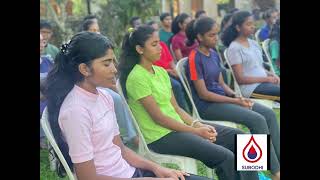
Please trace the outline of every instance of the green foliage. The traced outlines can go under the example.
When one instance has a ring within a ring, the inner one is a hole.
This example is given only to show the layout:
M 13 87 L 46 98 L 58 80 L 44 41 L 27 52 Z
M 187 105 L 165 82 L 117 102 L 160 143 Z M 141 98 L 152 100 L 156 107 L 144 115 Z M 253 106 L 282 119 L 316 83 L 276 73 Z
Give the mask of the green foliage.
M 45 19 L 50 21 L 53 27 L 53 36 L 50 42 L 58 47 L 63 43 L 69 40 L 72 36 L 73 35 L 79 31 L 80 25 L 83 18 L 83 17 L 87 15 L 87 11 L 86 0 L 72 0 L 73 4 L 73 14 L 72 16 L 68 16 L 65 10 L 66 5 L 68 1 L 66 0 L 56 0 L 58 6 L 62 13 L 58 15 L 53 9 L 52 5 L 49 0 L 41 0 L 40 2 L 44 3 L 46 6 L 48 12 L 46 17 L 42 17 L 42 19 Z
M 43 180 L 66 180 L 70 179 L 68 177 L 62 178 L 59 177 L 55 171 L 51 171 L 50 168 L 48 156 L 48 151 L 46 150 L 40 150 L 40 179 Z
M 227 4 L 231 1 L 229 0 L 217 0 L 217 2 L 216 0 L 217 4 Z
M 159 14 L 160 6 L 160 0 L 91 0 L 91 7 L 93 14 L 97 15 L 99 19 L 99 23 L 102 33 L 108 35 L 109 38 L 115 42 L 116 50 L 118 56 L 120 52 L 119 49 L 123 38 L 129 26 L 129 21 L 131 17 L 136 16 L 140 16 L 143 22 L 154 16 Z M 65 10 L 67 0 L 58 0 L 56 1 L 62 12 L 58 16 L 54 11 L 52 6 L 49 2 L 49 0 L 41 0 L 41 2 L 45 3 L 49 12 L 46 18 L 52 22 L 54 34 L 51 42 L 57 46 L 59 46 L 64 42 L 70 39 L 79 29 L 83 17 L 87 15 L 87 7 L 86 0 L 72 0 L 73 4 L 73 16 L 67 16 Z M 97 7 L 97 10 L 92 10 Z
M 158 15 L 160 7 L 160 1 L 158 0 L 109 0 L 106 5 L 101 5 L 101 9 L 104 9 L 101 13 L 100 25 L 103 32 L 104 32 L 115 42 L 116 46 L 120 47 L 123 38 L 129 26 L 129 21 L 131 17 L 135 16 L 139 16 L 143 22 L 149 18 L 153 16 Z
M 87 13 L 87 8 L 85 2 L 85 0 L 72 0 L 73 4 L 73 14 L 77 16 L 81 16 Z

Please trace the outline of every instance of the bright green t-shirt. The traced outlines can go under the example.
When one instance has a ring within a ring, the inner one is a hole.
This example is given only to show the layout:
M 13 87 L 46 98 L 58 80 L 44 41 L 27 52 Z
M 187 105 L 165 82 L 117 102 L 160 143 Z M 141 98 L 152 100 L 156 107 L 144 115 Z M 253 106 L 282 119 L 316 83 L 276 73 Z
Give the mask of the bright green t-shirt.
M 160 41 L 161 41 L 165 42 L 168 47 L 170 47 L 170 43 L 169 40 L 174 34 L 172 32 L 168 32 L 161 28 L 159 31 L 159 35 Z
M 140 99 L 150 95 L 154 98 L 161 111 L 166 115 L 170 117 L 179 122 L 184 123 L 179 116 L 175 110 L 171 103 L 171 84 L 170 79 L 167 72 L 163 68 L 156 66 L 152 66 L 155 73 L 153 74 L 148 71 L 140 65 L 137 64 L 130 73 L 127 79 L 126 83 L 126 87 L 128 98 L 128 103 L 133 114 L 138 123 L 147 144 L 149 144 L 161 138 L 171 132 L 173 131 L 155 123 L 141 103 L 139 101 Z

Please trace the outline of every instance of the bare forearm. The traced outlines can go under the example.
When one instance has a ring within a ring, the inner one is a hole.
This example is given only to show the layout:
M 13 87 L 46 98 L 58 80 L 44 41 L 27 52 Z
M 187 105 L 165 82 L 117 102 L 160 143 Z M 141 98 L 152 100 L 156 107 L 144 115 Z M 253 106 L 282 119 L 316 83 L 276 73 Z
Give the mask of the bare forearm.
M 266 70 L 267 77 L 268 76 L 274 76 L 274 74 Z
M 157 123 L 162 126 L 169 129 L 180 132 L 189 132 L 194 133 L 194 128 L 187 125 L 183 123 L 181 123 L 165 115 L 159 115 L 159 117 L 156 117 L 156 123 Z M 161 116 L 163 117 L 160 117 Z
M 172 70 L 175 70 L 176 68 L 176 66 L 173 60 L 170 62 L 170 66 Z
M 106 176 L 100 175 L 96 175 L 98 176 L 94 179 L 97 180 L 153 180 L 156 179 L 151 177 L 135 178 L 121 178 Z M 77 180 L 81 180 L 83 179 L 79 179 Z M 92 180 L 91 178 L 90 180 Z
M 178 61 L 182 58 L 183 58 L 182 54 L 180 50 L 181 49 L 178 49 L 174 51 L 177 62 Z
M 221 95 L 208 91 L 205 93 L 203 93 L 205 94 L 199 97 L 204 100 L 213 102 L 228 103 L 234 103 L 237 101 L 233 98 L 232 98 L 225 96 Z
M 237 78 L 238 83 L 241 84 L 248 84 L 259 83 L 268 82 L 268 78 L 266 77 L 248 77 L 244 76 L 240 78 Z
M 158 166 L 157 164 L 138 155 L 133 151 L 125 146 L 123 146 L 122 153 L 123 158 L 132 166 L 138 168 L 145 169 L 153 172 Z
M 225 84 L 222 85 L 222 86 L 225 92 L 228 96 L 231 96 L 235 94 L 235 93 L 230 87 Z
M 178 113 L 180 117 L 186 124 L 190 126 L 192 124 L 193 120 L 193 119 L 189 114 L 185 112 L 182 108 L 179 107 L 175 109 L 177 113 Z
M 269 80 L 269 78 L 267 77 L 256 77 L 248 76 L 244 76 L 244 72 L 242 68 L 242 65 L 240 64 L 234 64 L 236 65 L 232 65 L 232 68 L 235 74 L 236 79 L 239 84 L 248 84 L 259 83 L 268 82 Z
M 131 180 L 135 179 L 152 180 L 152 178 L 130 178 L 132 177 L 124 178 L 120 178 L 103 175 L 100 175 L 96 173 L 95 165 L 93 160 L 91 160 L 86 162 L 80 163 L 75 163 L 75 170 L 77 177 L 78 180 Z

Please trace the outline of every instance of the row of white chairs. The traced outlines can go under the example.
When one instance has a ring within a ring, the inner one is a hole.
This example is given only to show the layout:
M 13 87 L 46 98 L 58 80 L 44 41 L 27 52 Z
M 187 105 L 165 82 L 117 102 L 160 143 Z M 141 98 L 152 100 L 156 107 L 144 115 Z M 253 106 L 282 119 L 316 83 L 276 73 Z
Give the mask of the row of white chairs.
M 162 154 L 156 153 L 149 149 L 139 127 L 138 123 L 134 117 L 131 111 L 123 94 L 122 88 L 118 79 L 117 84 L 117 89 L 129 111 L 131 118 L 132 116 L 134 126 L 135 126 L 139 139 L 138 154 L 159 164 L 176 164 L 180 169 L 193 174 L 198 174 L 196 160 L 188 157 L 179 156 Z M 187 57 L 178 61 L 176 67 L 179 77 L 186 92 L 192 107 L 192 117 L 201 121 L 204 123 L 214 123 L 236 128 L 237 124 L 231 122 L 225 121 L 205 120 L 201 118 L 198 112 L 192 97 L 191 89 L 186 76 L 185 70 L 185 66 L 187 62 L 188 58 Z M 66 172 L 66 173 L 70 180 L 74 180 L 77 179 L 75 175 L 71 170 L 68 165 L 59 148 L 56 142 L 52 133 L 48 119 L 48 115 L 47 108 L 45 108 L 41 120 L 41 125 L 48 140 L 60 161 Z M 234 89 L 236 93 L 240 96 L 242 96 L 239 85 L 236 80 L 234 74 L 227 57 L 227 48 L 224 53 L 225 60 L 228 65 L 234 80 Z M 253 99 L 254 101 L 262 103 L 272 108 L 272 101 L 260 99 Z M 265 53 L 269 55 L 267 47 L 269 40 L 266 40 L 263 44 L 263 50 L 267 52 Z M 207 173 L 208 177 L 213 177 L 214 170 L 207 168 Z M 267 56 L 271 64 L 270 56 Z M 171 45 L 169 50 L 172 50 Z

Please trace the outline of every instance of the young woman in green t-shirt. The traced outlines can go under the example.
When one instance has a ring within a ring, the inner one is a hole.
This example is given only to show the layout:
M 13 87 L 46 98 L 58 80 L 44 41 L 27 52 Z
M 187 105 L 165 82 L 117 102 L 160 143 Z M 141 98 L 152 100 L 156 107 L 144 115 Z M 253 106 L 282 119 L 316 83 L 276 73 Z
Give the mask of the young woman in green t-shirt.
M 158 153 L 185 156 L 199 160 L 211 168 L 215 168 L 219 179 L 228 180 L 242 179 L 249 180 L 258 179 L 257 172 L 244 172 L 236 171 L 234 167 L 234 152 L 235 148 L 234 139 L 235 134 L 244 133 L 237 129 L 232 128 L 219 125 L 207 125 L 195 120 L 181 108 L 177 104 L 172 91 L 169 77 L 165 70 L 160 67 L 153 66 L 152 63 L 160 58 L 161 51 L 160 40 L 157 32 L 151 26 L 141 26 L 126 36 L 123 42 L 123 47 L 119 65 L 120 79 L 121 84 L 130 107 L 147 142 L 149 148 Z

